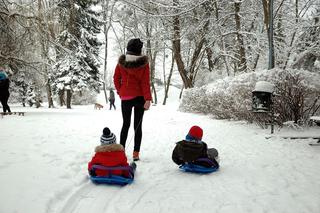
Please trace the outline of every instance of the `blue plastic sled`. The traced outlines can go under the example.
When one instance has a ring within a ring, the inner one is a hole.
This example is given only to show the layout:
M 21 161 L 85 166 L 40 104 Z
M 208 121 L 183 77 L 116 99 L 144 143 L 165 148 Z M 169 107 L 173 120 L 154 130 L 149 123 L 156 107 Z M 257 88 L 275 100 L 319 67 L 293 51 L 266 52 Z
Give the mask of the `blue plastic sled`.
M 108 171 L 106 176 L 96 176 L 90 175 L 90 177 L 91 181 L 97 184 L 107 184 L 124 185 L 132 183 L 134 179 L 134 175 L 133 168 L 129 166 L 125 166 L 109 167 L 104 166 L 100 165 L 93 165 L 91 169 L 90 174 L 95 174 L 95 171 L 96 169 Z M 111 172 L 115 170 L 123 170 L 123 171 L 127 170 L 129 174 L 129 177 L 125 177 L 118 175 L 113 175 Z
M 209 167 L 204 166 L 195 164 L 193 163 L 186 163 L 182 165 L 179 166 L 180 169 L 186 172 L 201 173 L 211 173 L 217 171 L 219 168 L 219 166 L 215 165 L 212 160 L 211 160 L 207 158 L 201 158 L 197 160 L 196 163 L 203 163 L 208 164 Z

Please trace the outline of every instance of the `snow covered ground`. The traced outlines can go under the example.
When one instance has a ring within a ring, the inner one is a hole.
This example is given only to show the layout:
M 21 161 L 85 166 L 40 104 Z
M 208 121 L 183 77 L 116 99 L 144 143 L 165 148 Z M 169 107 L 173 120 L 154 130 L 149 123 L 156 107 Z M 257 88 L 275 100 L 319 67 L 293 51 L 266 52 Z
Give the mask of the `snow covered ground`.
M 318 213 L 320 209 L 320 146 L 308 146 L 309 140 L 294 140 L 282 139 L 276 135 L 291 135 L 293 130 L 282 129 L 276 132 L 274 137 L 267 140 L 265 136 L 269 135 L 270 130 L 263 130 L 256 126 L 240 122 L 233 122 L 222 120 L 213 120 L 209 116 L 177 112 L 178 102 L 169 102 L 168 106 L 156 105 L 145 113 L 143 125 L 143 138 L 141 154 L 134 183 L 123 187 L 91 184 L 87 175 L 87 162 L 91 159 L 95 146 L 99 144 L 99 140 L 103 127 L 107 126 L 119 137 L 122 122 L 120 110 L 94 110 L 92 106 L 75 106 L 71 109 L 24 108 L 12 105 L 12 111 L 27 111 L 25 116 L 10 115 L 0 118 L 0 213 L 86 213 L 91 212 L 144 213 L 178 213 L 182 212 L 195 213 L 246 213 L 250 212 L 255 213 Z M 209 147 L 215 147 L 220 151 L 221 169 L 215 173 L 203 175 L 184 173 L 171 161 L 171 154 L 177 140 L 183 139 L 192 125 L 200 125 L 204 130 L 203 140 L 207 142 Z M 128 137 L 126 150 L 130 161 L 133 147 L 133 132 L 132 127 Z M 320 135 L 320 128 L 316 127 L 293 133 L 297 135 L 316 134 Z M 120 108 L 118 99 L 116 105 Z

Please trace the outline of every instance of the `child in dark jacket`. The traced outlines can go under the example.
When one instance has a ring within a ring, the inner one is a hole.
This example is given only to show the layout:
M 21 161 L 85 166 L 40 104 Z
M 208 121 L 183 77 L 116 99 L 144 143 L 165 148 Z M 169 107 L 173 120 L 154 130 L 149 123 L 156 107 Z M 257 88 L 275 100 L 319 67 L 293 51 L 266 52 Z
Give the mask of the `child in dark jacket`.
M 95 149 L 95 154 L 92 158 L 92 159 L 88 164 L 88 170 L 90 175 L 95 176 L 103 176 L 107 175 L 107 171 L 97 169 L 93 174 L 92 170 L 92 166 L 96 164 L 108 167 L 123 166 L 130 166 L 127 162 L 127 158 L 125 154 L 124 147 L 120 144 L 116 144 L 116 136 L 111 132 L 109 128 L 108 129 L 107 127 L 103 129 L 103 134 L 100 139 L 101 145 L 97 146 Z M 127 177 L 129 176 L 129 171 L 127 170 L 114 170 L 113 169 L 112 174 Z M 130 164 L 130 165 L 132 173 L 132 177 L 137 165 L 134 162 Z
M 172 159 L 175 163 L 179 165 L 187 163 L 192 163 L 199 164 L 203 166 L 209 166 L 209 165 L 195 162 L 200 158 L 206 158 L 210 159 L 213 163 L 215 167 L 219 167 L 219 162 L 218 164 L 219 159 L 218 152 L 215 148 L 212 148 L 208 149 L 206 143 L 202 141 L 203 131 L 199 126 L 192 126 L 189 131 L 185 139 L 181 141 L 177 142 L 172 154 Z

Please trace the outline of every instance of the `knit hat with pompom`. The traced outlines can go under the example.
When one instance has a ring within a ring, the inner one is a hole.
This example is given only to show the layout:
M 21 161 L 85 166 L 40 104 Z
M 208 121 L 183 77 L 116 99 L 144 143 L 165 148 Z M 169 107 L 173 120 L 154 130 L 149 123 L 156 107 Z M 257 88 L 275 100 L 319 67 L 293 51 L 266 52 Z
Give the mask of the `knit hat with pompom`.
M 106 145 L 115 144 L 116 142 L 116 136 L 112 133 L 108 127 L 105 127 L 103 130 L 103 134 L 100 139 L 101 145 Z

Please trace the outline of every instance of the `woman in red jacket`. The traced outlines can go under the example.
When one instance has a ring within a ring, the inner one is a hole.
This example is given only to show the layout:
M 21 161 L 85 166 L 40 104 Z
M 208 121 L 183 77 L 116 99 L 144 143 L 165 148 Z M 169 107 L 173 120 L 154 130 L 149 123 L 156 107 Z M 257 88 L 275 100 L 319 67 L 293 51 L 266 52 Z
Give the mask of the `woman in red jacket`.
M 108 167 L 121 166 L 126 166 L 130 165 L 127 162 L 127 158 L 125 154 L 123 146 L 120 144 L 116 144 L 116 136 L 112 133 L 111 133 L 109 127 L 108 129 L 107 127 L 103 129 L 103 134 L 100 139 L 101 145 L 97 146 L 95 149 L 95 154 L 92 158 L 92 159 L 88 164 L 88 170 L 90 175 L 95 176 L 104 176 L 108 173 L 104 170 L 100 170 L 98 169 L 94 171 L 92 170 L 92 166 L 95 165 L 100 165 Z M 128 170 L 114 170 L 111 174 L 118 175 L 128 177 Z M 136 167 L 135 163 L 131 163 L 130 166 L 132 167 L 132 171 L 133 173 L 136 168 Z
M 123 124 L 120 136 L 120 143 L 124 148 L 125 146 L 131 121 L 132 108 L 134 108 L 134 130 L 135 128 L 133 161 L 139 160 L 139 155 L 142 136 L 142 123 L 144 111 L 149 109 L 152 97 L 151 98 L 150 83 L 150 76 L 148 57 L 143 55 L 141 55 L 143 44 L 139 38 L 129 40 L 127 47 L 127 51 L 125 55 L 121 55 L 116 66 L 114 76 L 114 84 L 118 94 L 120 96 L 123 121 Z

